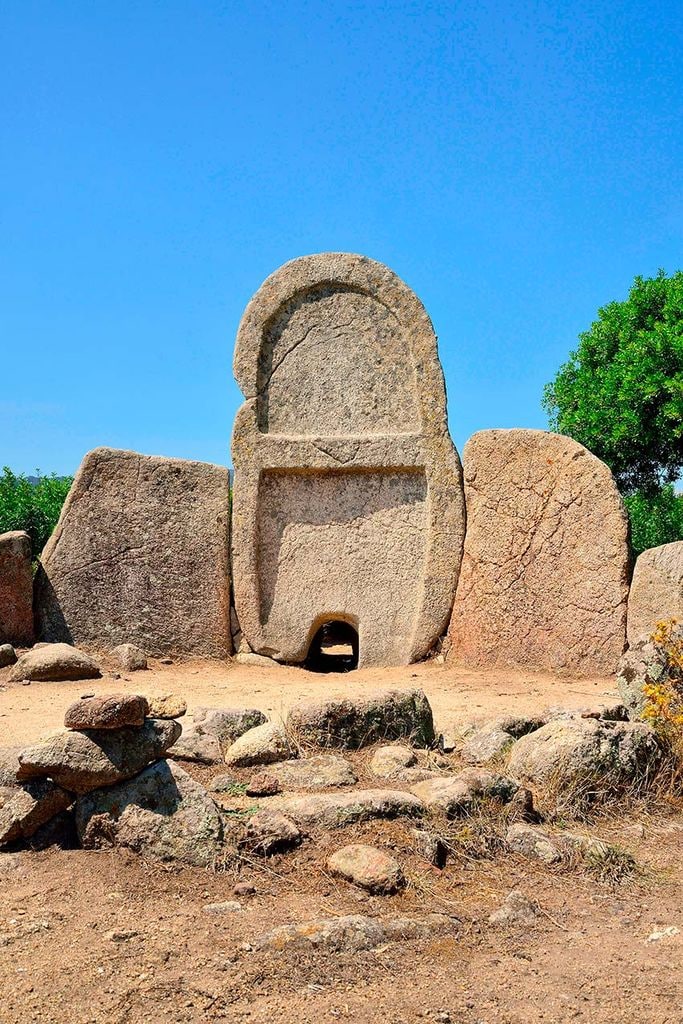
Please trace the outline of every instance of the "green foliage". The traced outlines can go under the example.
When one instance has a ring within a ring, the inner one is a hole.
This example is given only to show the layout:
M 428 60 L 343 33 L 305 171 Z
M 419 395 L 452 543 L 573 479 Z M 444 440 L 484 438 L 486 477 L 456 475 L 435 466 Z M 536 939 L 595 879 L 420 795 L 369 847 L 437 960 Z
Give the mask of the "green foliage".
M 548 413 L 551 429 L 575 438 L 610 466 L 623 493 L 640 491 L 654 495 L 662 485 L 676 481 L 683 467 L 683 271 L 668 277 L 662 270 L 653 279 L 636 278 L 625 302 L 613 302 L 601 309 L 590 330 L 580 335 L 580 344 L 544 391 L 543 405 Z
M 624 498 L 629 517 L 631 528 L 631 540 L 633 551 L 636 556 L 648 548 L 683 539 L 683 496 L 676 494 L 672 485 L 669 484 L 654 492 L 638 491 Z
M 72 477 L 39 476 L 35 482 L 24 475 L 15 475 L 8 467 L 4 467 L 0 480 L 0 533 L 16 530 L 26 530 L 30 535 L 32 547 L 32 555 L 35 560 L 40 554 L 57 522 L 64 502 L 72 482 Z

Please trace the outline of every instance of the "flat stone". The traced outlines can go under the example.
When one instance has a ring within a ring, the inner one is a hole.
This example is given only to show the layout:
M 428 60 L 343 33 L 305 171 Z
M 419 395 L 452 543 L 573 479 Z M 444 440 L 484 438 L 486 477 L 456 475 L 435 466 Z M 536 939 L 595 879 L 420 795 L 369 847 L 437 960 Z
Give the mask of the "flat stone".
M 132 694 L 113 694 L 83 698 L 70 705 L 65 714 L 64 724 L 66 728 L 74 730 L 117 729 L 126 726 L 138 726 L 143 724 L 148 711 L 148 704 L 144 697 Z
M 41 779 L 7 787 L 0 787 L 0 845 L 19 839 L 28 839 L 44 824 L 72 803 L 73 797 L 51 781 Z
M 233 742 L 248 731 L 266 723 L 266 717 L 260 710 L 252 708 L 228 708 L 196 707 L 193 714 L 193 726 L 198 732 L 217 737 L 224 754 Z
M 184 728 L 181 735 L 168 751 L 168 757 L 208 765 L 214 765 L 223 763 L 223 753 L 218 738 L 214 735 L 206 733 L 191 725 Z
M 517 784 L 508 778 L 490 773 L 482 769 L 466 769 L 454 775 L 445 775 L 411 785 L 411 792 L 421 800 L 429 810 L 445 813 L 450 817 L 458 816 L 471 810 L 478 800 L 489 797 L 506 802 L 513 797 L 518 788 Z
M 279 781 L 270 771 L 261 771 L 252 776 L 249 781 L 246 788 L 246 795 L 251 796 L 271 796 L 280 792 L 281 788 Z
M 658 622 L 674 620 L 683 621 L 683 541 L 676 541 L 643 551 L 637 558 L 630 587 L 628 603 L 627 634 L 629 644 L 633 645 L 641 641 L 648 641 L 655 630 Z
M 51 643 L 30 650 L 21 656 L 11 670 L 9 677 L 9 681 L 58 681 L 96 678 L 101 675 L 100 667 L 91 656 L 65 643 Z
M 314 703 L 297 704 L 290 710 L 287 721 L 288 729 L 303 743 L 311 743 L 323 747 L 360 748 L 380 741 L 406 738 L 415 746 L 427 747 L 435 740 L 432 711 L 424 692 L 418 689 L 378 691 L 359 698 L 332 699 Z
M 468 532 L 448 636 L 451 645 L 448 660 L 478 667 L 565 671 L 588 675 L 612 675 L 624 648 L 630 565 L 627 516 L 611 471 L 584 447 L 568 437 L 537 430 L 483 430 L 469 439 L 463 454 Z
M 352 765 L 341 756 L 329 754 L 324 754 L 280 762 L 269 767 L 268 773 L 277 779 L 282 789 L 299 790 L 313 790 L 355 785 L 358 779 Z
M 234 658 L 235 663 L 241 665 L 267 669 L 280 667 L 278 663 L 271 658 L 248 651 L 238 651 Z
M 373 755 L 369 765 L 370 771 L 378 777 L 389 778 L 396 776 L 404 769 L 413 766 L 417 763 L 417 756 L 411 748 L 400 745 L 390 745 L 378 748 Z
M 35 581 L 36 629 L 41 639 L 73 642 L 88 647 L 113 649 L 121 644 L 135 644 L 150 657 L 181 656 L 224 658 L 231 653 L 229 616 L 230 604 L 229 539 L 230 480 L 227 468 L 191 461 L 150 456 L 108 448 L 98 448 L 86 455 L 76 475 L 58 523 L 42 555 Z
M 249 767 L 257 765 L 264 765 L 286 760 L 296 756 L 298 752 L 282 726 L 274 722 L 267 722 L 249 730 L 239 737 L 229 748 L 225 756 L 225 763 L 232 767 Z
M 33 584 L 31 543 L 29 535 L 24 531 L 13 531 L 0 534 L 0 644 L 10 644 L 22 647 L 31 645 L 33 641 Z
M 529 926 L 534 924 L 539 913 L 538 904 L 526 897 L 520 890 L 514 890 L 506 897 L 502 906 L 491 914 L 488 919 L 490 924 L 498 926 L 522 925 Z
M 290 664 L 304 662 L 318 628 L 331 621 L 348 622 L 359 634 L 359 665 L 401 665 L 422 658 L 444 631 L 450 612 L 462 551 L 464 512 L 460 463 L 447 429 L 445 388 L 433 328 L 419 299 L 390 269 L 365 257 L 344 253 L 322 253 L 288 262 L 265 282 L 247 306 L 237 335 L 234 372 L 245 399 L 235 419 L 232 446 L 235 474 L 233 498 L 233 563 L 235 604 L 241 630 L 252 649 Z
M 292 818 L 296 823 L 305 827 L 337 828 L 376 818 L 413 817 L 420 816 L 425 810 L 422 801 L 412 794 L 399 791 L 374 789 L 330 794 L 281 795 L 269 799 L 269 806 Z
M 460 750 L 463 760 L 471 764 L 484 764 L 504 754 L 515 741 L 511 734 L 497 727 L 497 723 L 492 723 L 481 728 L 465 740 Z
M 151 765 L 130 780 L 79 797 L 76 804 L 76 824 L 83 847 L 87 849 L 111 846 L 128 848 L 137 853 L 164 861 L 175 861 L 208 868 L 219 862 L 225 853 L 221 815 L 204 788 L 175 763 L 162 760 Z
M 0 747 L 0 786 L 7 786 L 16 785 L 18 781 L 19 763 L 19 754 L 23 748 L 20 746 L 14 746 L 10 747 Z
M 129 643 L 123 643 L 114 648 L 111 653 L 117 663 L 122 670 L 128 672 L 138 671 L 147 669 L 148 665 L 146 654 L 140 648 L 133 644 Z
M 405 882 L 399 863 L 394 858 L 379 848 L 363 844 L 352 844 L 342 848 L 330 856 L 327 861 L 328 870 L 334 875 L 339 876 L 372 893 L 384 894 L 396 892 Z
M 457 934 L 458 921 L 441 914 L 431 914 L 421 919 L 401 917 L 383 918 L 354 915 L 315 919 L 303 923 L 280 926 L 254 940 L 254 948 L 259 949 L 269 949 L 277 951 L 318 949 L 330 952 L 357 952 L 374 948 L 389 943 Z
M 251 852 L 261 855 L 267 855 L 287 849 L 299 844 L 303 838 L 300 830 L 292 820 L 279 812 L 266 809 L 260 809 L 248 819 L 244 844 Z
M 8 643 L 0 644 L 0 669 L 15 664 L 17 660 L 17 656 L 14 647 Z
M 149 762 L 161 757 L 179 736 L 181 727 L 177 722 L 146 719 L 143 726 L 109 730 L 94 730 L 87 733 L 67 731 L 47 738 L 22 750 L 19 755 L 20 775 L 24 778 L 48 776 L 65 789 L 78 794 L 83 794 L 103 786 L 111 786 L 140 772 Z
M 241 904 L 237 901 L 225 901 L 215 903 L 207 904 L 202 907 L 203 912 L 212 915 L 219 915 L 242 912 L 243 908 Z
M 546 833 L 539 829 L 523 823 L 519 822 L 513 824 L 508 828 L 506 836 L 506 843 L 512 851 L 524 857 L 541 861 L 547 864 L 552 864 L 561 861 L 564 852 L 562 846 Z
M 185 700 L 176 694 L 169 693 L 167 694 L 153 696 L 148 698 L 149 717 L 160 719 L 176 719 L 185 715 L 187 711 L 187 704 Z

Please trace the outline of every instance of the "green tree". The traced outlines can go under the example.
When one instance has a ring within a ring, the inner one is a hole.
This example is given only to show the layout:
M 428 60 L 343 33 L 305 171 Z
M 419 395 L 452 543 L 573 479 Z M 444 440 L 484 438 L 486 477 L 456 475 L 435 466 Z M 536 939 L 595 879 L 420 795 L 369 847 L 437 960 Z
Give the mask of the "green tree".
M 636 556 L 646 549 L 683 538 L 683 497 L 676 494 L 672 485 L 668 484 L 662 487 L 659 491 L 651 492 L 638 491 L 624 498 L 629 517 L 631 529 L 631 542 L 633 551 Z
M 669 277 L 662 270 L 652 279 L 636 278 L 625 301 L 611 303 L 598 311 L 598 318 L 587 332 L 581 334 L 578 347 L 544 391 L 543 404 L 549 415 L 551 429 L 575 438 L 609 465 L 624 495 L 639 491 L 654 497 L 663 485 L 677 480 L 683 467 L 683 271 Z
M 0 476 L 0 533 L 15 530 L 25 530 L 31 538 L 33 559 L 38 557 L 56 524 L 73 479 L 72 477 L 44 476 L 37 475 L 37 479 L 30 479 L 24 475 L 16 475 L 6 466 Z

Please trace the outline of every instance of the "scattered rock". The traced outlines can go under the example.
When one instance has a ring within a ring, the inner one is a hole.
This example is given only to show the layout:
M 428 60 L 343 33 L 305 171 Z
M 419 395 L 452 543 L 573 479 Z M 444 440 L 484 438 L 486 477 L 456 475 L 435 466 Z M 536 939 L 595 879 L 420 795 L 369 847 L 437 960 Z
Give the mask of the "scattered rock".
M 223 773 L 214 777 L 209 784 L 210 791 L 217 793 L 233 793 L 237 787 L 242 793 L 244 790 L 244 786 L 235 775 L 228 773 Z
M 151 765 L 131 780 L 80 796 L 76 804 L 76 822 L 79 836 L 84 847 L 120 846 L 165 861 L 175 861 L 205 867 L 214 865 L 224 852 L 222 823 L 219 811 L 203 787 L 174 762 L 162 760 Z
M 220 915 L 228 913 L 240 913 L 243 909 L 242 905 L 236 901 L 222 901 L 224 902 L 213 903 L 204 905 L 202 909 L 204 913 L 215 915 Z
M 127 726 L 139 726 L 143 724 L 148 711 L 148 704 L 144 697 L 131 694 L 115 694 L 82 698 L 70 705 L 66 712 L 64 722 L 65 727 L 72 730 L 118 729 Z
M 327 867 L 333 875 L 339 876 L 372 893 L 384 894 L 396 892 L 405 882 L 400 866 L 394 858 L 379 848 L 363 844 L 354 844 L 343 847 L 328 858 Z
M 34 648 L 22 655 L 12 669 L 9 676 L 10 681 L 58 681 L 94 678 L 101 676 L 100 667 L 94 659 L 82 651 L 65 643 L 54 643 Z
M 185 700 L 177 695 L 172 693 L 159 695 L 148 698 L 148 703 L 149 709 L 148 713 L 149 717 L 160 719 L 176 719 L 185 715 L 187 711 L 187 704 Z
M 440 869 L 444 868 L 447 862 L 448 848 L 442 837 L 426 829 L 412 829 L 411 834 L 415 840 L 415 852 L 424 858 L 427 862 Z
M 129 643 L 123 643 L 114 648 L 111 653 L 122 670 L 128 672 L 144 670 L 148 668 L 147 656 L 140 648 L 133 644 Z
M 477 801 L 483 798 L 494 798 L 506 803 L 512 798 L 519 786 L 511 779 L 480 769 L 470 768 L 450 776 L 443 775 L 411 786 L 411 792 L 423 802 L 429 810 L 445 813 L 450 817 L 458 816 L 469 811 Z
M 256 889 L 253 884 L 245 882 L 238 882 L 233 887 L 233 893 L 235 896 L 244 897 L 251 896 L 256 894 Z
M 325 789 L 353 785 L 359 781 L 351 764 L 341 756 L 330 754 L 323 754 L 309 757 L 280 762 L 271 766 L 267 771 L 278 780 L 282 789 L 303 790 Z
M 265 715 L 259 709 L 247 708 L 221 708 L 199 707 L 194 710 L 193 717 L 193 727 L 199 733 L 216 737 L 223 753 L 240 737 L 247 732 L 267 722 Z
M 471 764 L 485 764 L 495 758 L 504 754 L 515 741 L 510 733 L 499 728 L 497 723 L 493 722 L 482 727 L 464 741 L 460 751 L 461 755 L 465 761 Z
M 249 730 L 238 737 L 228 750 L 225 759 L 226 764 L 233 767 L 247 767 L 270 764 L 279 761 L 283 761 L 297 756 L 298 750 L 289 738 L 283 726 L 275 722 L 267 722 Z
M 13 531 L 0 534 L 0 644 L 5 645 L 29 646 L 33 641 L 33 583 L 30 536 L 24 531 Z M 10 660 L 4 664 L 13 664 Z
M 325 747 L 358 748 L 384 740 L 408 738 L 414 746 L 426 747 L 431 745 L 435 739 L 432 712 L 425 694 L 421 690 L 414 689 L 403 691 L 395 690 L 378 692 L 362 698 L 329 700 L 317 703 L 300 704 L 291 709 L 288 718 L 288 728 L 300 741 Z
M 261 855 L 267 855 L 287 849 L 299 844 L 303 838 L 300 830 L 294 822 L 280 812 L 263 809 L 258 811 L 248 819 L 244 844 L 251 852 Z
M 371 759 L 369 767 L 371 772 L 378 777 L 389 778 L 399 775 L 401 770 L 417 764 L 417 756 L 411 748 L 400 745 L 389 745 L 378 748 Z
M 168 756 L 171 758 L 196 762 L 201 764 L 212 765 L 223 763 L 223 755 L 219 741 L 215 735 L 204 733 L 191 725 L 183 730 L 177 741 L 168 751 Z
M 375 918 L 359 915 L 350 915 L 326 919 L 317 919 L 306 922 L 278 927 L 256 939 L 253 946 L 258 949 L 268 948 L 279 951 L 290 949 L 306 949 L 315 948 L 335 952 L 355 952 L 371 949 L 390 942 L 423 938 L 432 938 L 446 934 L 456 934 L 458 921 L 445 915 L 431 914 L 422 919 L 406 918 Z
M 275 795 L 280 792 L 280 784 L 277 778 L 270 771 L 265 771 L 255 774 L 249 781 L 246 788 L 246 795 L 261 797 Z
M 0 787 L 0 845 L 20 839 L 28 839 L 43 825 L 61 811 L 65 810 L 72 802 L 73 797 L 51 781 L 41 779 L 36 781 L 25 782 L 18 786 Z
M 514 890 L 509 893 L 501 907 L 490 915 L 488 919 L 490 924 L 503 926 L 519 924 L 528 926 L 534 924 L 539 912 L 537 904 L 529 899 L 520 890 Z
M 176 722 L 147 719 L 142 727 L 129 727 L 116 730 L 96 730 L 89 732 L 64 732 L 47 738 L 22 750 L 19 755 L 20 777 L 25 778 L 48 776 L 64 788 L 80 795 L 103 786 L 109 786 L 135 775 L 150 762 L 160 757 L 175 741 L 180 733 L 180 725 Z
M 508 829 L 506 837 L 507 846 L 514 852 L 528 858 L 539 860 L 546 864 L 553 864 L 562 860 L 563 850 L 561 845 L 544 832 L 527 824 L 519 822 L 511 825 Z
M 0 644 L 0 669 L 15 664 L 17 660 L 17 656 L 14 647 L 8 643 Z
M 272 798 L 269 804 L 305 827 L 337 828 L 376 818 L 391 818 L 401 816 L 415 817 L 424 813 L 424 805 L 416 796 L 400 791 L 373 789 L 341 793 L 286 795 Z
M 271 658 L 248 651 L 244 651 L 240 650 L 235 656 L 233 660 L 238 664 L 248 666 L 266 668 L 280 667 L 278 662 Z

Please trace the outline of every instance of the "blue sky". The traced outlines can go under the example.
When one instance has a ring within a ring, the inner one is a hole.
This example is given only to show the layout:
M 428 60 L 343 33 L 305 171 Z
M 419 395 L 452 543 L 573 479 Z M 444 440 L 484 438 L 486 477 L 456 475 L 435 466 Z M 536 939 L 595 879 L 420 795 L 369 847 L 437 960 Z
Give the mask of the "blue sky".
M 540 392 L 604 302 L 625 296 L 633 276 L 683 268 L 683 11 L 679 3 L 589 2 L 267 2 L 7 0 L 0 9 L 0 356 L 0 462 L 20 471 L 74 472 L 84 452 L 100 444 L 227 463 L 232 420 L 240 399 L 231 371 L 234 336 L 244 305 L 266 276 L 289 258 L 326 249 L 360 252 L 387 263 L 418 293 L 434 321 L 447 381 L 451 430 L 458 447 L 478 428 L 546 425 Z

